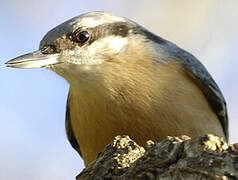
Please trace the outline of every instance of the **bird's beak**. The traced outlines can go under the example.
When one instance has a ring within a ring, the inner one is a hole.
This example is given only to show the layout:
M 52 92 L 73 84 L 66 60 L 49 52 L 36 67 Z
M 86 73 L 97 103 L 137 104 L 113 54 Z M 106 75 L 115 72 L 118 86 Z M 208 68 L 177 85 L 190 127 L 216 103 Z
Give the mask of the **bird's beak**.
M 41 50 L 37 51 L 20 56 L 13 59 L 5 63 L 8 66 L 6 67 L 21 68 L 40 68 L 44 67 L 48 65 L 56 64 L 60 63 L 59 60 L 59 54 L 42 54 Z

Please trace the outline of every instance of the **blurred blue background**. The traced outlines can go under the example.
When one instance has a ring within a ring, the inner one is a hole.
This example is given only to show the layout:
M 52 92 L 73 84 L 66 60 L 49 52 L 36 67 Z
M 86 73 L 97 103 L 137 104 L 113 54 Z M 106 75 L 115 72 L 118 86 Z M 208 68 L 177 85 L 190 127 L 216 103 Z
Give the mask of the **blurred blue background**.
M 237 78 L 238 52 L 238 26 L 237 22 L 238 14 L 238 0 L 227 1 L 221 0 L 197 0 L 153 0 L 149 1 L 123 0 L 117 1 L 103 0 L 99 1 L 63 0 L 43 0 L 39 1 L 33 0 L 9 0 L 0 2 L 0 80 L 1 84 L 0 103 L 1 124 L 0 129 L 0 179 L 16 180 L 42 180 L 55 179 L 60 180 L 73 179 L 84 167 L 81 159 L 71 147 L 66 138 L 64 125 L 65 117 L 65 110 L 68 87 L 66 81 L 52 72 L 44 69 L 25 70 L 6 68 L 4 62 L 19 55 L 38 49 L 39 42 L 46 32 L 55 26 L 75 16 L 89 11 L 102 10 L 125 16 L 137 22 L 157 34 L 179 45 L 199 58 L 212 75 L 220 87 L 227 101 L 230 120 L 230 142 L 238 142 L 238 109 L 238 82 Z

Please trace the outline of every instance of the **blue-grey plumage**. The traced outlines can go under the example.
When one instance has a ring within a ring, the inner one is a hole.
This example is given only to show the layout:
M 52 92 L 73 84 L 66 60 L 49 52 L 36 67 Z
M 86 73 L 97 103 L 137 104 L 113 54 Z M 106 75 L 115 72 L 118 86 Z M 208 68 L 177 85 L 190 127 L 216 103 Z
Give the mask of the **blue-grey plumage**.
M 193 137 L 207 133 L 211 133 L 224 137 L 228 142 L 228 120 L 225 100 L 219 88 L 204 66 L 192 55 L 174 44 L 155 35 L 136 23 L 128 19 L 103 12 L 93 12 L 78 16 L 58 26 L 47 33 L 41 42 L 39 51 L 19 57 L 7 62 L 7 66 L 21 68 L 38 68 L 43 67 L 52 70 L 67 80 L 70 84 L 70 88 L 67 105 L 66 120 L 66 132 L 71 145 L 80 153 L 86 164 L 94 160 L 103 147 L 112 140 L 114 136 L 121 134 L 130 135 L 139 145 L 145 145 L 146 140 L 159 141 L 169 135 L 175 136 L 185 134 Z

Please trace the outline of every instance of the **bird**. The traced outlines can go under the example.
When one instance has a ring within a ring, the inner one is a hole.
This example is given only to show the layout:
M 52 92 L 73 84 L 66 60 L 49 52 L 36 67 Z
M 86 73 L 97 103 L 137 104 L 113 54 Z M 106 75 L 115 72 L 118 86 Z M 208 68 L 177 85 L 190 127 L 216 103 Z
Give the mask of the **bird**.
M 45 68 L 54 72 L 64 78 L 69 83 L 69 90 L 66 108 L 66 119 L 65 123 L 67 137 L 71 145 L 79 154 L 87 165 L 96 159 L 99 152 L 118 135 L 129 135 L 137 144 L 145 146 L 148 139 L 158 142 L 169 136 L 179 136 L 184 134 L 193 137 L 210 133 L 222 137 L 228 142 L 229 138 L 228 129 L 228 118 L 226 102 L 220 89 L 205 67 L 195 56 L 169 41 L 151 32 L 137 23 L 125 17 L 118 16 L 107 12 L 97 11 L 85 13 L 68 20 L 49 31 L 40 42 L 39 50 L 15 58 L 5 63 L 7 67 L 20 68 Z

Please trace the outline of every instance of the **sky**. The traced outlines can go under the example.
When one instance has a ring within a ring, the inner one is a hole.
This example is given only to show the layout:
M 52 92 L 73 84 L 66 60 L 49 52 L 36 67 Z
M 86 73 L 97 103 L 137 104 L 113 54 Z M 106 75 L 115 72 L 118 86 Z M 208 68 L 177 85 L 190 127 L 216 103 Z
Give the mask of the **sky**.
M 202 0 L 198 1 L 194 0 L 155 0 L 147 1 L 125 0 L 117 1 L 103 0 L 99 1 L 63 0 L 43 0 L 39 1 L 33 0 L 10 0 L 8 1 L 0 1 L 0 80 L 1 84 L 0 103 L 1 124 L 0 129 L 0 179 L 16 180 L 43 180 L 54 179 L 61 180 L 73 179 L 84 167 L 83 162 L 77 153 L 72 148 L 67 140 L 65 132 L 65 110 L 68 90 L 69 86 L 65 80 L 54 73 L 44 69 L 37 69 L 27 70 L 6 68 L 4 63 L 15 57 L 38 49 L 39 43 L 45 33 L 62 22 L 80 14 L 91 11 L 108 11 L 132 19 L 158 35 L 175 43 L 195 55 L 206 67 L 218 84 L 226 99 L 227 103 L 230 122 L 230 143 L 238 142 L 238 110 L 238 82 L 237 78 L 238 36 L 237 12 L 238 1 L 234 0 L 227 1 L 223 0 Z

